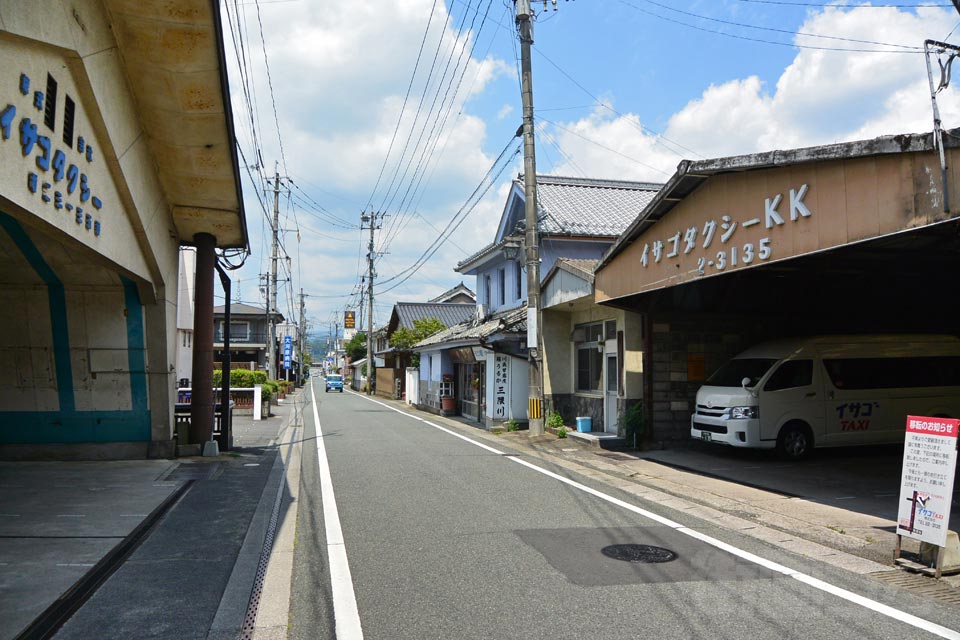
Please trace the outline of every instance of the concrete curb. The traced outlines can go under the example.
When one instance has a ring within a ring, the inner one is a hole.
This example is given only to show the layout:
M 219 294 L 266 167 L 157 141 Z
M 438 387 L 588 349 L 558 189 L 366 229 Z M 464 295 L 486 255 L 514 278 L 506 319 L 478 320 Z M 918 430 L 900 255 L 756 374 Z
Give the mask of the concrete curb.
M 285 479 L 289 482 L 290 472 L 289 464 L 296 444 L 292 439 L 297 432 L 297 425 L 291 423 L 295 414 L 291 413 L 287 418 L 288 422 L 275 442 L 279 444 L 268 479 L 261 493 L 257 508 L 252 518 L 214 619 L 207 636 L 209 640 L 232 640 L 237 637 L 244 623 L 257 571 L 277 493 Z M 289 586 L 292 564 L 286 583 L 287 596 L 285 602 L 289 602 Z M 269 565 L 273 566 L 273 555 L 277 553 L 277 542 L 274 543 Z M 299 448 L 297 454 L 297 472 L 295 478 L 299 486 Z M 292 501 L 292 510 L 294 523 L 296 519 L 296 502 Z M 277 596 L 261 599 L 260 612 L 264 609 L 264 602 Z M 284 523 L 292 516 L 289 512 L 284 519 Z M 284 446 L 286 450 L 287 460 L 284 460 Z M 284 501 L 290 502 L 289 496 L 285 496 Z M 258 612 L 258 624 L 261 619 Z M 269 593 L 265 588 L 263 593 Z

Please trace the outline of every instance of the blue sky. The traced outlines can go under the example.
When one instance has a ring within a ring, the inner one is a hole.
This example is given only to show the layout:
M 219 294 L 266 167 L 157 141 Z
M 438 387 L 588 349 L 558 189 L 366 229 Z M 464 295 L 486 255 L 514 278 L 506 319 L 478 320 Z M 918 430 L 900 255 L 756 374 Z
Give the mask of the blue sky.
M 252 168 L 243 186 L 253 254 L 236 276 L 242 301 L 264 305 L 257 279 L 268 270 L 268 228 L 262 204 L 262 175 L 272 174 L 275 161 L 294 184 L 281 198 L 281 227 L 290 267 L 282 259 L 280 311 L 289 315 L 293 294 L 304 289 L 312 332 L 323 333 L 345 308 L 355 308 L 367 237 L 359 231 L 359 215 L 367 207 L 387 211 L 385 229 L 378 237 L 378 279 L 384 291 L 376 296 L 375 323 L 385 323 L 395 300 L 423 301 L 463 280 L 453 269 L 456 263 L 492 240 L 510 180 L 522 169 L 516 156 L 491 183 L 488 171 L 522 121 L 512 0 L 258 0 L 228 0 L 223 6 L 233 105 L 241 150 Z M 538 173 L 665 182 L 681 159 L 724 156 L 931 130 L 932 120 L 922 40 L 960 39 L 958 13 L 947 0 L 920 7 L 907 0 L 887 3 L 742 0 L 559 0 L 556 12 L 537 1 L 533 60 Z M 939 96 L 945 127 L 960 126 L 960 102 L 952 86 Z M 439 232 L 468 201 L 469 215 L 445 243 L 433 248 Z M 443 69 L 464 71 L 434 94 Z M 469 198 L 478 186 L 487 189 L 478 201 Z

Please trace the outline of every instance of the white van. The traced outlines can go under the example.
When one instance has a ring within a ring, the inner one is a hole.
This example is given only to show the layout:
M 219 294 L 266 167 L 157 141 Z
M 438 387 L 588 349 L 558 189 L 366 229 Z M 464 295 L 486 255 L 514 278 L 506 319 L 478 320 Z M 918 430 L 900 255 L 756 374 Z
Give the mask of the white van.
M 799 459 L 809 454 L 813 447 L 822 447 L 903 442 L 907 415 L 960 417 L 960 338 L 940 335 L 875 335 L 871 336 L 831 336 L 777 340 L 755 346 L 733 358 L 711 375 L 696 395 L 696 411 L 691 417 L 691 436 L 698 440 L 750 448 L 776 448 L 787 458 Z

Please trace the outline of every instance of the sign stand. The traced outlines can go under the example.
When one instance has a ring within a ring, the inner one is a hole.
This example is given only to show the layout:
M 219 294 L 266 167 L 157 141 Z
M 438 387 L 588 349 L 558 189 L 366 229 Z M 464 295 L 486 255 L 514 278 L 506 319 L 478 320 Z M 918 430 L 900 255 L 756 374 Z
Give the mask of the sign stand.
M 960 420 L 934 417 L 908 416 L 907 421 L 897 527 L 897 536 L 894 558 L 895 565 L 940 579 L 943 571 L 957 454 L 958 427 Z M 937 548 L 935 561 L 930 566 L 902 558 L 902 540 L 904 535 Z

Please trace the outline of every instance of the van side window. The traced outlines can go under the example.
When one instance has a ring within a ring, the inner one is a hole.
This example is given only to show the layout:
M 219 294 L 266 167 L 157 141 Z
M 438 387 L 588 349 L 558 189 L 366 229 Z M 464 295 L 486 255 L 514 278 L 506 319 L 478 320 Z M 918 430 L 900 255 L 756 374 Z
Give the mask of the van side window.
M 824 359 L 823 363 L 833 385 L 838 389 L 881 389 L 960 386 L 960 356 L 918 356 L 916 357 L 852 358 Z
M 783 363 L 770 377 L 764 387 L 764 391 L 776 391 L 791 388 L 808 386 L 812 384 L 813 360 L 792 360 Z

